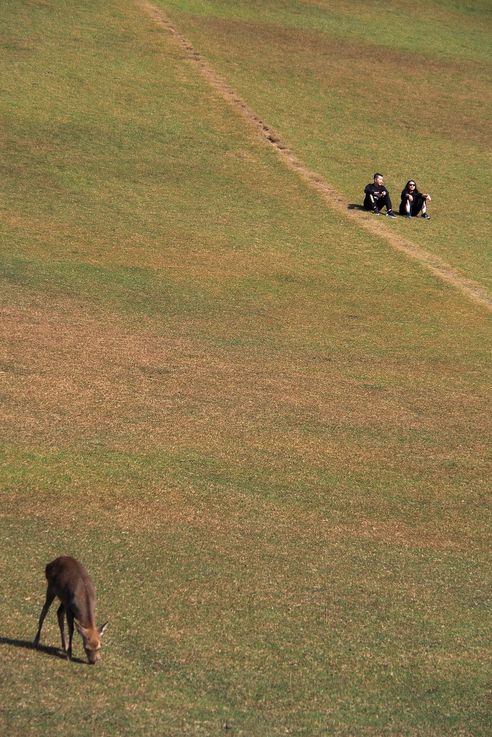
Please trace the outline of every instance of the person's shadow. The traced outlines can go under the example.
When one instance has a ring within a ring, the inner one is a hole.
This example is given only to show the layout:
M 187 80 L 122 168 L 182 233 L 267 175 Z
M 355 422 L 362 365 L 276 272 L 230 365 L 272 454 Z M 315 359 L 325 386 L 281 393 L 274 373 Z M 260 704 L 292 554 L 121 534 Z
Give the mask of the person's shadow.
M 65 660 L 67 655 L 59 648 L 40 644 L 38 647 L 35 647 L 32 641 L 9 638 L 0 636 L 0 646 L 4 645 L 31 650 L 36 650 L 50 656 Z M 72 656 L 72 662 L 84 664 L 87 662 Z
M 352 210 L 366 211 L 365 210 L 365 209 L 363 206 L 363 205 L 355 203 L 351 203 L 347 205 L 347 209 Z

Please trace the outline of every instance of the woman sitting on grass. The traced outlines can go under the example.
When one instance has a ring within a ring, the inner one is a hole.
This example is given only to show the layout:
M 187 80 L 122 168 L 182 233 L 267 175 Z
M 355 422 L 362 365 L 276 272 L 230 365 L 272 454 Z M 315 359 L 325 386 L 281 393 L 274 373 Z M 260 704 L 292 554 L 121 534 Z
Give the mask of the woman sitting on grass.
M 427 193 L 419 193 L 415 180 L 409 180 L 405 186 L 401 193 L 401 201 L 399 209 L 400 216 L 401 215 L 408 218 L 415 217 L 421 212 L 424 219 L 430 219 L 430 216 L 427 212 L 427 202 L 431 202 L 431 196 Z

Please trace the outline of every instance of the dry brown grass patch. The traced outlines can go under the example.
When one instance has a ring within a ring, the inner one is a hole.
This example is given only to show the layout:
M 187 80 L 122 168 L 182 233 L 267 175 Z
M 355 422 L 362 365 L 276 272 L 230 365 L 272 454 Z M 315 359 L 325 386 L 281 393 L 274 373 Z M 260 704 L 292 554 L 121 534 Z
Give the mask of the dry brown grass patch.
M 2 381 L 5 394 L 4 433 L 24 442 L 41 435 L 49 442 L 63 444 L 78 438 L 107 433 L 124 441 L 169 447 L 193 446 L 222 448 L 226 436 L 234 447 L 245 443 L 260 450 L 300 447 L 311 459 L 331 451 L 328 436 L 305 437 L 301 429 L 304 420 L 308 422 L 364 425 L 396 423 L 411 427 L 433 426 L 434 420 L 417 418 L 410 405 L 398 400 L 399 388 L 376 391 L 347 376 L 339 362 L 319 364 L 308 357 L 263 352 L 253 349 L 227 349 L 181 336 L 158 334 L 149 322 L 136 329 L 114 314 L 107 316 L 79 302 L 69 300 L 28 308 L 5 308 L 2 312 Z

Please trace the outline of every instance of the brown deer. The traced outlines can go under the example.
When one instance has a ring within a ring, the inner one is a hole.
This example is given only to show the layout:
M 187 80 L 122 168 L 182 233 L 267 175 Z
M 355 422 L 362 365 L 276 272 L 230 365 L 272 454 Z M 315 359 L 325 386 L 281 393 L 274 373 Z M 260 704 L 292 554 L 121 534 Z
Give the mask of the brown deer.
M 72 644 L 74 629 L 74 623 L 83 639 L 84 648 L 90 664 L 94 664 L 100 659 L 101 639 L 107 626 L 107 622 L 98 629 L 95 624 L 95 609 L 96 599 L 94 586 L 88 573 L 80 562 L 70 556 L 60 556 L 46 566 L 45 573 L 48 584 L 45 603 L 40 614 L 38 630 L 34 640 L 34 646 L 38 648 L 43 622 L 54 599 L 57 596 L 61 603 L 57 611 L 57 615 L 61 636 L 62 647 L 66 654 L 68 659 L 72 659 Z M 65 640 L 64 614 L 68 623 L 68 648 Z

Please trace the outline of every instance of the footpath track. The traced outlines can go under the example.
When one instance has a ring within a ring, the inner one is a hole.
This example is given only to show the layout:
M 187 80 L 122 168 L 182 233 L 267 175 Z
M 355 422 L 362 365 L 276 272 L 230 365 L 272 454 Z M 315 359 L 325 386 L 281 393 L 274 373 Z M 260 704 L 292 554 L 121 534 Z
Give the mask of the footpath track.
M 355 223 L 361 228 L 372 235 L 384 240 L 394 249 L 416 261 L 440 279 L 458 290 L 472 301 L 492 311 L 492 298 L 486 289 L 476 282 L 466 277 L 456 269 L 438 257 L 397 234 L 381 227 L 379 220 L 348 208 L 346 198 L 334 188 L 319 174 L 308 168 L 282 141 L 280 136 L 267 124 L 254 111 L 230 86 L 180 32 L 162 9 L 156 7 L 147 0 L 135 0 L 137 6 L 170 35 L 184 52 L 186 57 L 195 64 L 201 75 L 208 83 L 249 125 L 254 127 L 259 135 L 276 150 L 281 160 L 286 167 L 296 173 L 302 181 L 318 194 L 328 207 Z

